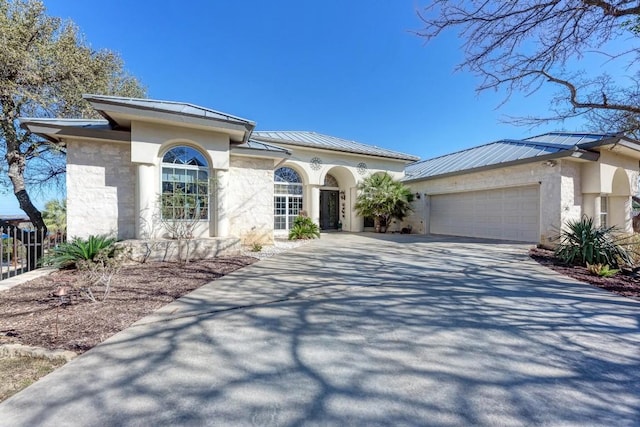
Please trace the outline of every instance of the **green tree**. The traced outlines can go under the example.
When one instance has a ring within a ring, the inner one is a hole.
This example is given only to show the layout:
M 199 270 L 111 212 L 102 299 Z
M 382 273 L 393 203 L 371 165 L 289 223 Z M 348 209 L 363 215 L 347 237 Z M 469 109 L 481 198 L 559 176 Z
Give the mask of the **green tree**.
M 362 181 L 358 186 L 359 192 L 356 201 L 355 208 L 358 214 L 365 217 L 373 217 L 376 231 L 385 231 L 392 219 L 402 220 L 411 211 L 410 202 L 414 199 L 410 189 L 399 181 L 393 179 L 392 175 L 386 173 L 373 174 Z
M 55 233 L 66 233 L 66 200 L 59 200 L 55 199 L 49 201 L 45 204 L 45 208 L 42 213 L 44 222 L 48 230 Z
M 28 216 L 32 224 L 39 229 L 46 229 L 46 225 L 39 210 L 33 205 L 29 192 L 35 190 L 40 186 L 53 186 L 64 175 L 66 147 L 64 143 L 60 144 L 38 138 L 19 127 L 18 117 L 89 117 L 94 114 L 88 103 L 82 99 L 82 93 L 92 93 L 138 97 L 145 96 L 145 91 L 138 80 L 124 71 L 122 58 L 108 50 L 94 50 L 86 43 L 73 22 L 46 15 L 43 2 L 35 0 L 0 0 L 0 158 L 0 183 L 5 188 L 12 188 L 21 208 Z
M 515 123 L 528 125 L 561 120 L 582 115 L 590 121 L 594 130 L 640 134 L 640 72 L 638 67 L 640 56 L 640 3 L 636 0 L 609 1 L 605 0 L 523 0 L 513 1 L 491 0 L 434 0 L 420 13 L 425 28 L 418 34 L 430 40 L 449 30 L 456 30 L 462 42 L 464 57 L 458 68 L 470 71 L 480 77 L 479 91 L 505 89 L 508 97 L 515 92 L 529 94 L 548 84 L 554 85 L 559 91 L 551 101 L 548 115 L 544 117 L 525 117 L 513 120 Z M 618 77 L 610 76 L 598 66 L 580 70 L 580 62 L 586 55 L 601 60 L 602 66 L 617 70 Z

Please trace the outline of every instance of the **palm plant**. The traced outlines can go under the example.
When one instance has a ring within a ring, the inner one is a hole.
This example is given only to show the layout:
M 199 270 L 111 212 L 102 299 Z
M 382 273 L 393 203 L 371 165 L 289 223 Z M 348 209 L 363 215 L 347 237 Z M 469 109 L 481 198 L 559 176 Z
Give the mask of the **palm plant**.
M 320 238 L 320 230 L 317 224 L 313 222 L 313 220 L 307 216 L 299 215 L 294 220 L 293 226 L 290 229 L 288 238 L 291 240 L 309 239 Z
M 65 242 L 53 248 L 50 254 L 44 257 L 41 261 L 42 265 L 51 266 L 55 268 L 77 268 L 82 261 L 92 261 L 100 254 L 107 257 L 112 257 L 115 252 L 115 247 L 116 239 L 101 235 L 98 236 L 92 235 L 86 239 L 76 238 L 69 242 Z
M 414 199 L 411 191 L 402 183 L 396 180 L 389 174 L 385 172 L 380 174 L 373 174 L 362 181 L 358 186 L 359 193 L 356 200 L 355 209 L 359 215 L 373 218 L 375 227 L 378 232 L 382 231 L 386 232 L 386 227 L 392 219 L 396 219 L 401 220 L 407 216 L 411 209 L 410 203 Z
M 45 208 L 42 214 L 44 222 L 49 232 L 56 233 L 66 233 L 66 224 L 67 220 L 66 215 L 66 200 L 61 200 L 55 199 L 49 201 L 45 204 Z

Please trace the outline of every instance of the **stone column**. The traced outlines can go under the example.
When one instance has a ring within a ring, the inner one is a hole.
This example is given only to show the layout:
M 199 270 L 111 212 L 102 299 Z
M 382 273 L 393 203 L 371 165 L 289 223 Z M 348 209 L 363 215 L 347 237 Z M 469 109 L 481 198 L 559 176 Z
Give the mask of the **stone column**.
M 228 171 L 224 170 L 215 170 L 215 199 L 216 203 L 215 210 L 215 229 L 213 234 L 218 237 L 228 237 L 230 232 L 229 227 L 228 204 Z
M 310 202 L 309 204 L 310 208 L 309 215 L 311 219 L 312 219 L 314 223 L 319 224 L 320 206 L 320 189 L 316 186 L 312 186 L 310 190 Z
M 137 210 L 135 222 L 136 224 L 136 232 L 135 234 L 137 239 L 146 239 L 155 237 L 152 234 L 154 227 L 153 220 L 155 212 L 156 202 L 156 185 L 158 178 L 155 173 L 155 167 L 151 164 L 145 164 L 139 163 L 137 166 L 136 201 Z
M 583 194 L 582 209 L 582 214 L 595 219 L 596 217 L 596 212 L 598 215 L 599 218 L 599 209 L 600 205 L 599 200 L 599 194 L 590 193 L 588 194 Z M 597 206 L 598 208 L 596 211 L 596 197 L 598 200 Z
M 423 219 L 424 223 L 422 225 L 423 230 L 422 234 L 430 234 L 431 207 L 431 196 L 423 193 L 424 205 Z
M 350 228 L 345 231 L 358 232 L 362 232 L 364 229 L 364 221 L 363 217 L 359 216 L 355 210 L 355 206 L 357 199 L 357 187 L 351 187 L 349 190 L 350 197 L 349 210 L 348 208 L 350 219 Z

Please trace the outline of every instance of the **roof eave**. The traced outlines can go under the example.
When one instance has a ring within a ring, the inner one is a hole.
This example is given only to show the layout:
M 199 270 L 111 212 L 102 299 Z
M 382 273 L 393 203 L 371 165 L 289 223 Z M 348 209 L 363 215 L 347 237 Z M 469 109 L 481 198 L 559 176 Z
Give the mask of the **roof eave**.
M 173 111 L 149 106 L 134 105 L 130 105 L 122 101 L 89 94 L 86 94 L 82 97 L 89 102 L 93 108 L 115 127 L 120 126 L 117 121 L 109 112 L 149 119 L 173 121 L 183 124 L 190 124 L 207 126 L 216 123 L 213 127 L 235 131 L 242 131 L 244 134 L 241 142 L 247 142 L 251 134 L 255 127 L 255 122 L 221 113 L 218 113 L 227 117 L 226 119 L 182 112 Z M 179 120 L 171 120 L 171 118 L 179 118 Z
M 59 142 L 64 138 L 79 138 L 90 139 L 107 140 L 121 142 L 130 142 L 130 133 L 127 131 L 121 131 L 102 129 L 96 129 L 73 126 L 64 126 L 34 121 L 21 121 L 21 126 L 32 133 L 40 136 L 52 142 Z
M 265 150 L 247 147 L 230 147 L 230 155 L 233 155 L 247 157 L 256 157 L 274 159 L 287 159 L 291 157 L 291 153 L 287 151 L 277 151 Z
M 563 158 L 571 158 L 586 161 L 598 161 L 600 153 L 593 151 L 580 149 L 573 147 L 573 148 L 555 153 L 523 159 L 489 165 L 457 171 L 430 176 L 417 178 L 411 178 L 405 177 L 402 181 L 407 183 L 430 180 L 463 175 L 507 167 L 516 166 L 530 163 L 541 162 Z

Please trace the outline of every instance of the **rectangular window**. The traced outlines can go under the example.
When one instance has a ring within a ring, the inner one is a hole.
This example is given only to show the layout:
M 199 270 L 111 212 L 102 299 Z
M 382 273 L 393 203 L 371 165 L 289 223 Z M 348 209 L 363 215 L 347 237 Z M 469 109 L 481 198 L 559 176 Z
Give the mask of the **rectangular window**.
M 603 228 L 604 227 L 608 226 L 608 208 L 609 204 L 608 197 L 604 196 L 603 195 L 600 199 L 600 224 Z
M 176 220 L 190 220 L 199 219 L 204 220 L 208 219 L 209 213 L 209 195 L 208 172 L 190 168 L 166 167 L 162 167 L 162 218 Z

